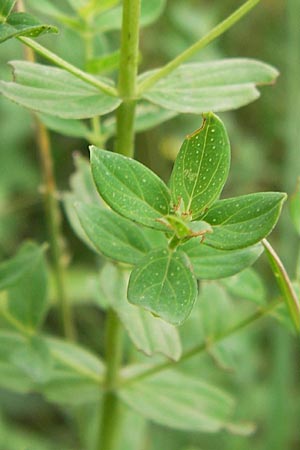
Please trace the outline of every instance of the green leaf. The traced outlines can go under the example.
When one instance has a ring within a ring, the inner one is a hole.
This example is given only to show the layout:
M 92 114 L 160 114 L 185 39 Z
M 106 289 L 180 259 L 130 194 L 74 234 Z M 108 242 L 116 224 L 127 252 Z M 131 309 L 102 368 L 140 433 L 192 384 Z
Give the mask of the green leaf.
M 65 136 L 75 137 L 88 139 L 89 135 L 90 135 L 90 131 L 86 124 L 78 120 L 64 119 L 50 115 L 44 114 L 38 114 L 39 119 L 43 122 L 46 127 L 51 130 L 61 134 Z
M 40 257 L 36 259 L 35 264 L 31 264 L 28 269 L 8 291 L 7 304 L 7 310 L 13 317 L 28 329 L 35 329 L 41 325 L 48 309 L 47 282 L 47 268 L 43 253 L 40 253 Z
M 256 271 L 251 268 L 249 268 L 232 277 L 226 279 L 221 282 L 226 288 L 228 292 L 235 296 L 239 298 L 248 300 L 262 306 L 266 306 L 266 293 L 263 281 Z
M 9 15 L 13 8 L 16 2 L 16 0 L 0 0 L 0 22 L 3 22 L 6 17 L 9 16 Z
M 94 33 L 102 33 L 110 31 L 117 30 L 121 29 L 122 21 L 122 7 L 120 6 L 106 12 L 97 16 L 94 21 L 94 27 L 93 29 Z M 141 5 L 140 26 L 146 26 L 156 21 L 163 11 L 167 0 L 141 0 Z
M 26 273 L 28 271 L 40 264 L 45 248 L 44 246 L 39 246 L 32 242 L 25 242 L 20 248 L 17 254 L 12 258 L 7 261 L 2 262 L 0 265 L 0 291 L 7 289 L 11 287 L 19 281 Z
M 182 251 L 171 252 L 165 249 L 158 249 L 150 252 L 132 272 L 129 283 L 128 290 L 128 300 L 132 303 L 142 307 L 174 325 L 178 325 L 184 322 L 189 315 L 196 299 L 197 293 L 197 285 L 196 280 L 190 268 L 190 263 L 186 255 Z
M 149 169 L 142 164 L 130 158 L 91 146 L 91 164 L 94 180 L 99 193 L 111 208 L 120 214 L 130 219 L 147 226 L 158 229 L 166 230 L 166 227 L 157 221 L 162 216 L 169 213 L 170 205 L 170 195 L 167 187 L 160 178 Z
M 286 271 L 284 266 L 275 251 L 266 239 L 264 239 L 263 243 L 270 265 L 283 297 L 284 302 L 285 302 L 291 318 L 296 329 L 299 334 L 300 328 L 300 302 L 298 297 Z
M 272 67 L 268 65 L 258 61 L 247 59 L 227 59 L 205 63 L 192 63 L 183 65 L 164 78 L 160 80 L 152 87 L 141 96 L 146 99 L 162 107 L 183 113 L 193 113 L 198 114 L 209 111 L 217 112 L 230 110 L 238 108 L 251 102 L 258 98 L 259 93 L 255 85 L 268 84 L 273 83 L 278 75 L 278 71 Z M 158 71 L 154 70 L 141 75 L 140 80 L 143 81 Z
M 298 234 L 300 235 L 300 178 L 299 176 L 297 183 L 296 189 L 294 193 L 290 196 L 289 203 L 289 210 L 293 225 Z
M 213 233 L 207 235 L 205 243 L 216 248 L 227 250 L 242 248 L 255 244 L 267 236 L 273 229 L 279 217 L 283 203 L 286 199 L 286 194 L 274 192 L 265 192 L 261 193 L 255 193 L 229 199 L 218 201 L 211 207 L 203 219 L 212 225 L 213 229 Z
M 87 61 L 87 63 L 86 67 L 87 71 L 91 73 L 98 74 L 112 71 L 118 68 L 119 64 L 120 56 L 120 52 L 118 49 L 117 51 L 109 53 L 93 59 Z
M 215 282 L 202 282 L 199 297 L 199 302 L 201 309 L 201 314 L 204 332 L 207 339 L 211 338 L 219 335 L 231 326 L 232 319 L 231 306 L 229 298 L 224 287 Z
M 233 400 L 229 395 L 220 389 L 203 381 L 198 378 L 194 378 L 174 370 L 168 370 L 144 380 L 135 382 L 120 390 L 118 394 L 123 401 L 132 408 L 147 418 L 161 425 L 187 431 L 216 432 L 224 428 L 231 417 L 234 405 Z
M 101 289 L 107 299 L 107 303 L 114 309 L 127 332 L 134 345 L 148 356 L 158 353 L 163 354 L 169 358 L 176 361 L 180 358 L 181 352 L 181 344 L 179 334 L 175 327 L 154 316 L 149 312 L 128 303 L 126 294 L 128 281 L 128 273 L 125 271 L 111 264 L 107 264 L 101 271 Z
M 88 118 L 108 113 L 117 108 L 120 103 L 120 99 L 105 94 L 89 84 L 79 79 L 73 75 L 61 69 L 35 63 L 19 61 L 11 62 L 14 70 L 15 82 L 0 82 L 0 92 L 11 100 L 30 109 L 47 114 L 69 119 L 79 119 Z
M 134 223 L 118 215 L 112 211 L 97 206 L 78 203 L 76 209 L 80 222 L 86 234 L 97 250 L 105 256 L 115 260 L 131 264 L 137 264 L 150 249 L 150 247 L 141 229 Z
M 13 13 L 9 15 L 5 23 L 0 24 L 0 42 L 3 42 L 11 38 L 23 36 L 34 38 L 46 33 L 57 33 L 58 29 L 54 26 L 41 23 L 39 20 L 30 14 L 23 12 L 19 12 L 17 13 Z
M 254 263 L 260 256 L 263 250 L 262 246 L 259 244 L 244 249 L 232 250 L 227 251 L 214 248 L 202 243 L 201 244 L 199 239 L 195 238 L 180 246 L 180 247 L 188 256 L 192 264 L 195 276 L 200 279 L 216 279 L 229 277 L 239 272 Z
M 194 220 L 219 197 L 227 178 L 230 164 L 230 145 L 226 130 L 221 120 L 215 114 L 210 113 L 204 115 L 204 121 L 202 127 L 184 140 L 177 158 L 171 175 L 170 184 L 174 205 L 178 205 L 177 208 L 180 212 L 191 216 Z

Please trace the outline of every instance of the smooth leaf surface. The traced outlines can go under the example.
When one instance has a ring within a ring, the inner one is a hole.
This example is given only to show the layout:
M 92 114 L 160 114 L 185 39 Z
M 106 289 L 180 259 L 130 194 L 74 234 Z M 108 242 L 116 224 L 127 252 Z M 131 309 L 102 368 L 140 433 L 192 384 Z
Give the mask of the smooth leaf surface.
M 94 21 L 94 33 L 105 32 L 121 29 L 122 19 L 122 7 L 117 7 L 96 17 Z M 155 21 L 162 13 L 166 3 L 166 0 L 141 0 L 141 6 L 140 25 L 145 26 L 149 25 Z
M 9 15 L 13 8 L 15 3 L 16 3 L 16 0 L 1 0 L 0 3 L 0 22 L 3 22 L 5 18 Z
M 207 235 L 205 243 L 219 249 L 232 250 L 249 246 L 255 244 L 267 236 L 273 229 L 279 217 L 283 203 L 286 199 L 286 194 L 275 192 L 264 192 L 260 193 L 250 194 L 234 198 L 217 201 L 209 210 L 210 211 L 202 218 L 213 226 L 213 233 Z
M 252 265 L 259 257 L 263 251 L 263 247 L 259 244 L 244 249 L 230 250 L 222 250 L 208 246 L 204 243 L 200 244 L 200 239 L 194 238 L 185 243 L 180 247 L 188 256 L 191 262 L 195 276 L 200 279 L 216 279 L 229 277 Z
M 10 314 L 18 321 L 30 329 L 35 329 L 41 325 L 49 307 L 47 294 L 48 292 L 47 268 L 43 253 L 40 253 L 40 257 L 35 262 L 35 264 L 31 264 L 28 269 L 8 291 L 7 308 Z
M 28 108 L 43 113 L 69 119 L 80 119 L 92 117 L 110 112 L 117 108 L 120 103 L 120 99 L 105 94 L 96 88 L 61 69 L 40 64 L 20 61 L 14 61 L 10 63 L 13 66 L 15 82 L 0 82 L 0 92 L 11 100 Z
M 147 226 L 158 229 L 166 230 L 166 227 L 157 221 L 163 215 L 168 214 L 170 207 L 170 194 L 167 187 L 160 178 L 144 165 L 134 160 L 118 154 L 96 148 L 97 147 L 91 146 L 91 164 L 93 177 L 98 190 L 101 196 L 113 210 L 127 218 Z
M 120 52 L 118 49 L 117 51 L 102 55 L 101 57 L 91 59 L 87 61 L 86 65 L 86 69 L 91 73 L 97 74 L 109 72 L 114 70 L 118 68 L 119 64 L 120 56 Z
M 34 38 L 46 33 L 57 33 L 58 29 L 54 26 L 42 23 L 36 18 L 30 14 L 21 12 L 13 13 L 9 15 L 5 23 L 0 24 L 0 43 L 12 38 L 16 37 L 23 36 Z
M 131 264 L 137 264 L 150 249 L 148 242 L 141 229 L 134 223 L 118 215 L 110 210 L 96 206 L 80 203 L 76 205 L 76 210 L 81 224 L 86 234 L 97 250 L 104 255 L 115 260 Z
M 63 119 L 55 116 L 44 114 L 38 114 L 38 116 L 47 128 L 51 130 L 61 134 L 65 136 L 76 137 L 88 139 L 90 131 L 86 124 L 82 121 L 69 119 Z
M 226 393 L 220 389 L 196 378 L 186 375 L 174 370 L 169 370 L 153 376 L 149 379 L 138 381 L 119 391 L 120 398 L 129 406 L 147 418 L 159 424 L 181 430 L 194 431 L 216 432 L 223 428 L 230 419 L 234 405 L 232 398 Z
M 159 81 L 147 91 L 143 93 L 143 97 L 152 102 L 168 109 L 183 113 L 193 113 L 198 114 L 210 111 L 218 112 L 236 109 L 253 101 L 259 97 L 259 93 L 256 87 L 257 85 L 273 83 L 278 75 L 278 71 L 269 65 L 254 60 L 253 59 L 228 59 L 204 63 L 196 63 L 184 64 L 167 76 Z M 143 74 L 140 78 L 141 82 L 156 73 L 156 70 Z
M 108 263 L 101 271 L 101 290 L 106 298 L 106 304 L 111 306 L 116 312 L 131 340 L 138 350 L 142 351 L 148 356 L 158 353 L 163 354 L 169 358 L 175 360 L 179 360 L 181 353 L 181 344 L 179 334 L 176 328 L 141 308 L 130 304 L 127 299 L 127 295 L 128 273 L 118 267 Z
M 199 300 L 201 311 L 202 322 L 205 335 L 207 339 L 217 336 L 229 328 L 232 322 L 231 303 L 224 287 L 216 282 L 202 282 L 199 295 Z
M 256 271 L 251 268 L 249 268 L 239 273 L 232 277 L 226 279 L 221 282 L 226 287 L 227 291 L 236 297 L 248 300 L 258 304 L 258 305 L 265 306 L 266 304 L 266 292 L 263 281 Z
M 183 213 L 191 215 L 194 220 L 219 197 L 227 178 L 230 164 L 230 145 L 226 130 L 221 120 L 215 114 L 210 113 L 204 115 L 204 120 L 201 128 L 186 138 L 183 143 L 175 162 L 170 181 L 173 203 L 181 209 L 183 206 Z
M 18 280 L 26 274 L 26 272 L 31 270 L 31 268 L 39 264 L 42 258 L 42 256 L 46 248 L 38 245 L 32 242 L 25 242 L 20 248 L 16 255 L 10 259 L 6 261 L 0 263 L 0 291 L 7 289 L 11 287 L 18 282 Z
M 128 290 L 128 298 L 131 303 L 142 307 L 174 325 L 178 325 L 184 322 L 189 315 L 194 304 L 197 294 L 197 285 L 196 280 L 190 268 L 190 263 L 186 255 L 182 251 L 170 252 L 164 248 L 151 251 L 132 272 L 129 283 Z

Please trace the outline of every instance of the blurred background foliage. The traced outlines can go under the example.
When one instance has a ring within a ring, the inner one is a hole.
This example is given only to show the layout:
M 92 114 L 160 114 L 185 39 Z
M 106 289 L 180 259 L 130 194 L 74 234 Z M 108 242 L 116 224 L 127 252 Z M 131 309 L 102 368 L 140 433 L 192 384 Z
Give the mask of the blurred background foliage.
M 232 143 L 232 166 L 224 196 L 238 195 L 254 191 L 273 190 L 293 192 L 300 172 L 299 144 L 300 90 L 300 6 L 297 0 L 277 1 L 265 0 L 243 20 L 194 59 L 200 61 L 226 57 L 251 57 L 267 62 L 278 68 L 281 74 L 275 86 L 263 89 L 259 100 L 234 112 L 222 114 Z M 216 348 L 218 355 L 206 354 L 181 365 L 182 370 L 191 370 L 210 381 L 215 381 L 235 393 L 237 400 L 237 419 L 255 423 L 256 431 L 249 436 L 236 436 L 223 432 L 216 435 L 178 432 L 151 424 L 146 426 L 142 418 L 130 413 L 126 419 L 128 427 L 120 450 L 213 450 L 220 448 L 227 450 L 295 450 L 300 448 L 299 421 L 300 417 L 299 342 L 275 321 L 266 320 L 225 342 L 231 349 L 229 360 L 226 349 Z M 47 239 L 43 210 L 41 188 L 42 182 L 34 132 L 34 123 L 30 112 L 2 98 L 0 104 L 1 126 L 0 177 L 0 260 L 13 254 L 24 238 L 32 238 L 44 243 Z M 86 449 L 90 450 L 95 422 L 91 412 L 79 407 L 76 416 L 81 418 L 82 430 L 72 418 L 69 410 L 61 410 L 38 395 L 16 395 L 7 390 L 0 390 L 0 450 L 80 449 L 78 436 L 82 434 Z M 176 55 L 228 14 L 237 6 L 234 0 L 213 1 L 203 0 L 170 0 L 157 23 L 142 29 L 140 70 L 155 68 Z M 86 288 L 96 257 L 77 239 L 64 218 L 63 228 L 68 268 L 68 284 L 69 296 L 76 305 L 76 322 L 80 341 L 96 351 L 101 351 L 103 316 L 89 301 L 90 294 Z M 202 118 L 191 115 L 181 115 L 157 127 L 137 135 L 136 143 L 137 157 L 165 179 L 169 176 L 173 161 L 185 135 L 199 127 Z M 51 131 L 55 169 L 59 191 L 63 192 L 69 188 L 69 177 L 74 170 L 72 154 L 77 151 L 88 158 L 88 143 L 82 139 L 68 138 Z M 61 27 L 60 35 L 41 37 L 42 43 L 81 68 L 85 67 L 83 44 L 75 31 Z M 291 225 L 286 208 L 272 239 L 293 277 L 299 241 Z M 8 79 L 11 74 L 6 61 L 23 58 L 21 44 L 11 40 L 0 47 L 1 78 Z M 222 307 L 225 320 L 232 322 L 249 310 L 248 303 L 237 297 L 225 299 Z M 112 31 L 97 39 L 99 53 L 118 49 L 119 33 Z M 185 347 L 190 342 L 191 326 L 200 331 L 201 311 L 197 310 L 182 331 Z M 263 275 L 267 296 L 276 295 L 277 291 L 262 258 L 257 265 Z M 214 292 L 210 293 L 217 312 L 223 288 L 221 283 L 207 283 Z M 54 310 L 47 319 L 47 330 L 52 333 L 57 330 L 57 320 Z M 144 361 L 144 356 L 138 354 L 131 356 Z M 134 436 L 127 431 L 133 428 L 137 430 Z M 112 149 L 112 142 L 108 141 L 107 147 Z M 205 296 L 205 284 L 200 292 Z

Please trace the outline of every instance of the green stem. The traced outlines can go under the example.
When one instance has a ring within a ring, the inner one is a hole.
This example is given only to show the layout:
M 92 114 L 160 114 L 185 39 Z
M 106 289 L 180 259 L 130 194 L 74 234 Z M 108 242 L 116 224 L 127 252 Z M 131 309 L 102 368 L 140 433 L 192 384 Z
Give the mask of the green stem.
M 110 86 L 97 78 L 81 70 L 75 66 L 69 63 L 41 45 L 30 38 L 22 37 L 17 38 L 24 44 L 38 53 L 42 56 L 50 61 L 59 67 L 64 69 L 78 78 L 84 81 L 97 88 L 101 91 L 111 96 L 117 97 L 118 95 L 117 91 L 114 87 Z
M 254 7 L 261 1 L 259 0 L 248 0 L 239 8 L 233 13 L 215 27 L 203 37 L 163 67 L 147 78 L 138 85 L 138 98 L 147 90 L 148 90 L 161 79 L 164 78 L 197 52 L 205 47 L 229 29 L 237 22 L 241 19 Z
M 142 380 L 162 371 L 169 369 L 182 362 L 211 349 L 212 346 L 241 331 L 248 326 L 254 323 L 276 309 L 280 303 L 276 301 L 267 308 L 261 309 L 219 335 L 210 338 L 208 342 L 206 341 L 183 353 L 182 357 L 177 361 L 173 361 L 169 360 L 158 364 L 146 369 L 138 374 L 124 379 L 119 382 L 119 387 L 122 388 L 137 381 Z
M 118 87 L 119 95 L 123 100 L 117 112 L 117 130 L 115 146 L 115 152 L 120 153 L 131 157 L 134 153 L 134 124 L 135 118 L 136 96 L 137 75 L 138 67 L 139 35 L 140 4 L 141 0 L 123 0 L 123 19 L 122 24 L 121 47 L 119 74 L 119 80 Z
M 99 432 L 97 450 L 111 450 L 115 449 L 118 441 L 118 426 L 120 418 L 120 407 L 116 392 L 116 387 L 118 383 L 119 371 L 122 358 L 122 327 L 116 314 L 113 310 L 109 310 L 107 315 L 106 332 L 106 373 L 104 383 L 104 389 L 105 389 L 102 400 L 102 406 L 100 428 Z

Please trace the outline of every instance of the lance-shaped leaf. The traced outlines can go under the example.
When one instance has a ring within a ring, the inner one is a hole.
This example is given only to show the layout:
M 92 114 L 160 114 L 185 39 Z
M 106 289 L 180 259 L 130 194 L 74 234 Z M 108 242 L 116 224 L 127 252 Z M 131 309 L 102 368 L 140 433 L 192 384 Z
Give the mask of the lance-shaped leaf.
M 230 250 L 247 247 L 257 243 L 269 234 L 274 227 L 279 217 L 283 203 L 286 199 L 286 193 L 270 192 L 250 194 L 234 198 L 218 201 L 212 206 L 204 217 L 205 221 L 211 224 L 214 232 L 207 236 L 205 243 L 219 249 Z
M 167 230 L 166 226 L 156 221 L 162 216 L 169 213 L 170 203 L 170 194 L 168 188 L 160 178 L 149 169 L 142 164 L 125 156 L 96 148 L 97 147 L 91 146 L 91 164 L 93 177 L 99 193 L 111 208 L 120 214 L 130 219 L 150 227 L 162 230 Z
M 226 426 L 226 423 L 230 422 L 234 406 L 234 402 L 231 396 L 222 390 L 197 378 L 186 375 L 174 370 L 169 370 L 155 375 L 148 379 L 137 381 L 121 389 L 118 394 L 123 401 L 132 408 L 147 418 L 161 425 L 183 430 L 194 431 L 216 432 Z
M 171 252 L 165 249 L 157 249 L 149 253 L 133 271 L 130 278 L 128 289 L 128 298 L 130 302 L 146 309 L 165 320 L 175 325 L 179 325 L 185 321 L 189 315 L 194 304 L 197 294 L 197 285 L 196 280 L 190 268 L 190 263 L 186 255 L 181 251 Z
M 29 37 L 34 38 L 46 33 L 57 33 L 58 29 L 54 26 L 42 23 L 36 18 L 30 14 L 23 12 L 19 12 L 17 13 L 13 13 L 9 15 L 5 23 L 0 24 L 0 43 L 12 38 L 21 36 L 25 36 Z
M 0 92 L 11 100 L 28 108 L 36 111 L 64 118 L 75 119 L 79 119 L 88 118 L 108 113 L 117 108 L 120 103 L 120 99 L 108 95 L 64 70 L 40 64 L 20 61 L 14 61 L 10 63 L 13 66 L 15 82 L 0 82 Z
M 170 181 L 173 203 L 184 209 L 183 213 L 191 215 L 194 220 L 219 197 L 227 178 L 230 164 L 230 145 L 226 130 L 221 120 L 215 114 L 210 113 L 204 115 L 204 121 L 201 128 L 185 139 L 180 150 L 175 162 Z
M 235 250 L 220 250 L 201 243 L 199 239 L 195 238 L 190 240 L 180 247 L 188 256 L 191 262 L 195 276 L 200 279 L 216 279 L 229 277 L 237 273 L 251 265 L 256 261 L 261 254 L 263 250 L 262 246 L 259 244 L 247 248 Z
M 131 264 L 137 264 L 150 249 L 150 246 L 141 229 L 134 223 L 118 215 L 110 210 L 99 207 L 95 205 L 88 205 L 81 203 L 76 205 L 77 213 L 81 224 L 87 236 L 97 250 L 109 258 L 119 261 Z
M 226 59 L 205 63 L 192 63 L 183 65 L 161 80 L 143 94 L 143 97 L 156 104 L 168 109 L 183 113 L 194 113 L 199 114 L 208 111 L 213 111 L 217 112 L 235 109 L 251 102 L 258 98 L 259 93 L 255 85 L 268 84 L 273 83 L 278 75 L 278 71 L 272 67 L 268 65 L 258 61 L 247 59 Z M 155 70 L 144 74 L 139 78 L 142 81 L 155 74 Z
M 16 0 L 1 0 L 0 3 L 0 22 L 4 22 L 7 16 L 9 16 L 9 15 L 13 8 L 15 3 L 16 3 Z

